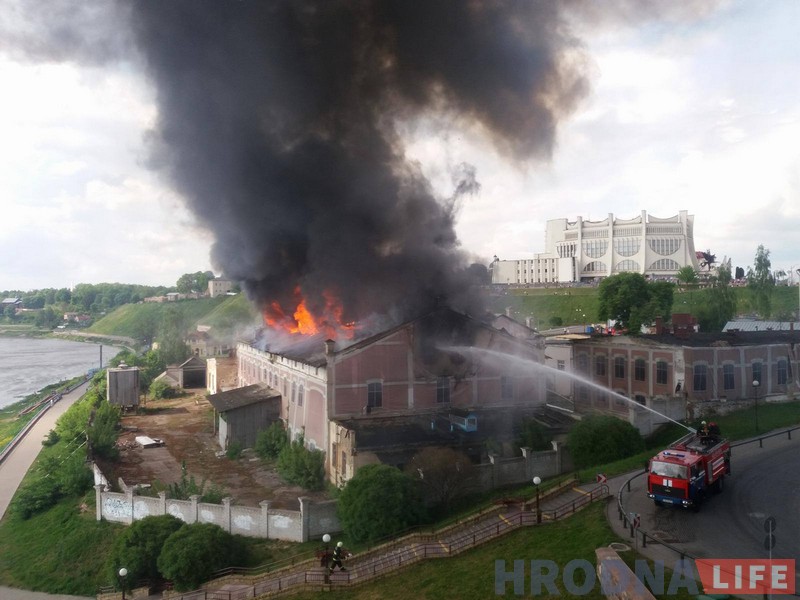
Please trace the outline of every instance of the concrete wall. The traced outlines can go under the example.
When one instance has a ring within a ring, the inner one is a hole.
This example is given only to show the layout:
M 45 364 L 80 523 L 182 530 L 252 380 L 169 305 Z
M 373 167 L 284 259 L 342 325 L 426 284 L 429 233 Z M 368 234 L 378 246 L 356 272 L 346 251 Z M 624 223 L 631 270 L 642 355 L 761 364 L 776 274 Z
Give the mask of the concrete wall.
M 232 506 L 229 498 L 223 499 L 223 504 L 200 503 L 197 495 L 187 501 L 167 499 L 165 492 L 160 493 L 158 498 L 154 498 L 135 495 L 132 490 L 122 493 L 104 491 L 105 486 L 99 484 L 95 486 L 97 507 L 96 518 L 126 524 L 150 516 L 170 514 L 188 523 L 212 523 L 233 534 L 298 542 L 303 542 L 326 533 L 335 533 L 342 530 L 337 517 L 335 502 L 312 503 L 309 498 L 299 498 L 300 511 L 271 510 L 269 501 L 261 502 L 260 507 Z
M 473 486 L 474 491 L 488 491 L 496 488 L 520 484 L 532 481 L 534 476 L 538 476 L 543 479 L 559 475 L 572 469 L 572 463 L 563 446 L 560 442 L 552 441 L 553 450 L 534 452 L 527 448 L 522 448 L 523 456 L 509 459 L 503 459 L 496 456 L 490 456 L 490 463 L 475 466 L 473 470 L 474 477 Z

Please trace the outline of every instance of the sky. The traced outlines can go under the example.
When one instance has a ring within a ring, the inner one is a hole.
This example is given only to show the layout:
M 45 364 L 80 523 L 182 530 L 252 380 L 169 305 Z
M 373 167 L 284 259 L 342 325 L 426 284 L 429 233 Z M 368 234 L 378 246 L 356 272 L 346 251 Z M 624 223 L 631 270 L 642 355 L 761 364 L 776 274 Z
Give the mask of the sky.
M 731 259 L 733 266 L 750 267 L 759 243 L 769 250 L 773 269 L 800 269 L 800 191 L 800 43 L 795 26 L 800 20 L 800 4 L 794 0 L 698 2 L 691 14 L 640 15 L 637 4 L 620 0 L 615 18 L 587 18 L 584 9 L 570 17 L 569 26 L 580 41 L 591 90 L 574 111 L 560 121 L 553 156 L 524 163 L 513 162 L 492 150 L 480 131 L 427 125 L 424 120 L 404 130 L 405 155 L 417 162 L 444 199 L 451 195 L 453 166 L 466 162 L 475 166 L 481 192 L 460 199 L 456 229 L 462 246 L 478 262 L 489 263 L 495 254 L 502 259 L 527 258 L 544 250 L 545 221 L 558 218 L 599 220 L 611 213 L 626 220 L 646 211 L 655 217 L 670 217 L 685 209 L 695 217 L 695 247 Z M 103 64 L 33 59 L 0 42 L 0 192 L 2 211 L 0 219 L 0 290 L 24 290 L 106 282 L 171 285 L 184 273 L 217 269 L 209 259 L 213 235 L 200 227 L 178 193 L 148 167 L 147 136 L 158 116 L 154 88 L 134 61 L 109 61 Z M 16 27 L 16 16 L 5 2 L 0 8 L 0 23 L 6 32 Z M 18 38 L 34 34 L 19 24 Z

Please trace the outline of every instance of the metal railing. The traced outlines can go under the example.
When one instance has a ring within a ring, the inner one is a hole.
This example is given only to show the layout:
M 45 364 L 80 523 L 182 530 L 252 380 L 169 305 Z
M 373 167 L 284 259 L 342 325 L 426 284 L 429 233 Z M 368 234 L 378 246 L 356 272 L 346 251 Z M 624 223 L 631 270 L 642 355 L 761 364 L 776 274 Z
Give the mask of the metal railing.
M 354 586 L 392 573 L 408 566 L 424 560 L 454 556 L 522 527 L 536 525 L 539 521 L 536 510 L 521 510 L 513 514 L 502 515 L 503 507 L 496 507 L 470 520 L 446 527 L 437 532 L 418 532 L 352 557 L 348 562 L 348 570 L 336 572 L 330 575 L 316 560 L 308 560 L 315 565 L 282 573 L 274 572 L 260 580 L 246 583 L 239 577 L 239 583 L 248 587 L 237 590 L 198 590 L 178 595 L 170 595 L 170 600 L 242 600 L 264 596 L 277 596 L 289 590 L 318 589 L 331 585 L 342 586 Z M 603 484 L 553 509 L 540 509 L 541 520 L 558 520 L 570 515 L 599 499 L 609 497 L 609 487 Z M 552 489 L 564 489 L 563 485 Z M 526 501 L 526 506 L 530 507 L 532 503 Z

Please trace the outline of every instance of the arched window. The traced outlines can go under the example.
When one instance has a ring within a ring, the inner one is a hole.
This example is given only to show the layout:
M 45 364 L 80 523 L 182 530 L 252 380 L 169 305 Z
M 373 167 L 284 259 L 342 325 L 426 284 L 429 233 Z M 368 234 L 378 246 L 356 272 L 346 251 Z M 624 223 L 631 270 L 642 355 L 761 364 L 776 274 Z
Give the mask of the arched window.
M 584 267 L 583 272 L 588 273 L 606 273 L 607 269 L 606 264 L 600 261 L 594 261 L 589 263 Z
M 649 240 L 649 247 L 655 252 L 663 256 L 669 256 L 680 250 L 682 241 L 680 238 L 657 238 Z
M 607 252 L 608 244 L 607 240 L 596 239 L 596 240 L 583 241 L 583 250 L 586 255 L 592 258 L 597 258 L 603 256 Z
M 636 261 L 630 260 L 623 260 L 618 263 L 614 269 L 618 272 L 637 272 L 640 270 L 639 265 Z
M 640 239 L 636 238 L 619 238 L 614 240 L 614 244 L 615 250 L 619 255 L 627 257 L 632 256 L 640 251 Z
M 650 265 L 649 270 L 652 271 L 673 271 L 677 272 L 681 268 L 679 264 L 675 261 L 671 259 L 659 259 Z

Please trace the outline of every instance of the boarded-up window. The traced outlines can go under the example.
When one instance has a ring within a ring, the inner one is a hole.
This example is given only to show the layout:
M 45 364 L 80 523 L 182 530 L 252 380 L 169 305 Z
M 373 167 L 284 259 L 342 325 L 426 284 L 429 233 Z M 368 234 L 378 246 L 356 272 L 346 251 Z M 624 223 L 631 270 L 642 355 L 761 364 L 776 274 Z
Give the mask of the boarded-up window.
M 338 444 L 336 443 L 332 443 L 331 457 L 332 465 L 333 469 L 337 468 L 338 454 Z

